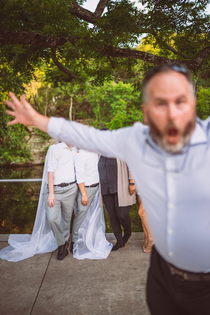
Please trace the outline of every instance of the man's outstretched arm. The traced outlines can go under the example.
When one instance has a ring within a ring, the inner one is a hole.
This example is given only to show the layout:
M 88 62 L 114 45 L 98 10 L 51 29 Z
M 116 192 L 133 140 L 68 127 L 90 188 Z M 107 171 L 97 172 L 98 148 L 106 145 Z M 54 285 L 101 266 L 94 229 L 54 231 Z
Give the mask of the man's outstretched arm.
M 69 145 L 99 153 L 105 156 L 112 157 L 117 157 L 127 163 L 127 159 L 130 159 L 131 154 L 130 152 L 133 147 L 139 146 L 142 144 L 143 134 L 143 125 L 138 125 L 138 128 L 128 127 L 111 131 L 109 130 L 103 131 L 75 122 L 70 122 L 62 118 L 51 117 L 50 119 L 36 112 L 30 104 L 25 100 L 25 96 L 22 94 L 20 102 L 14 94 L 10 92 L 9 95 L 12 101 L 6 101 L 6 104 L 14 110 L 6 113 L 16 118 L 8 124 L 11 125 L 19 123 L 29 126 L 34 126 L 43 131 L 46 132 L 58 142 L 62 141 Z M 138 139 L 136 138 L 138 133 Z
M 42 115 L 35 111 L 31 105 L 27 102 L 24 95 L 21 96 L 20 101 L 17 98 L 11 91 L 9 95 L 12 101 L 5 101 L 5 104 L 9 106 L 13 111 L 9 110 L 6 111 L 7 114 L 12 116 L 16 118 L 15 119 L 9 122 L 8 125 L 13 125 L 19 123 L 20 123 L 27 126 L 34 126 L 41 130 L 47 133 L 47 129 L 49 118 Z

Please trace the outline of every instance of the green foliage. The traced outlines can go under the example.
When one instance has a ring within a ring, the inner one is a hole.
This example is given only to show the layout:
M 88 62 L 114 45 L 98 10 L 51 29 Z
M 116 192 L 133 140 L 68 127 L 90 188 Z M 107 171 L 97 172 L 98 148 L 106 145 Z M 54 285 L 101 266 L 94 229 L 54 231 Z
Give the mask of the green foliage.
M 87 81 L 79 84 L 64 83 L 61 85 L 60 83 L 55 87 L 50 88 L 48 103 L 52 105 L 52 97 L 54 100 L 53 108 L 51 105 L 51 111 L 46 112 L 52 114 L 55 116 L 61 116 L 69 120 L 70 105 L 72 101 L 72 120 L 82 121 L 83 123 L 87 123 L 96 127 L 102 128 L 107 127 L 111 129 L 116 129 L 122 127 L 131 125 L 136 121 L 143 121 L 143 115 L 140 107 L 141 103 L 141 99 L 139 91 L 134 91 L 133 84 L 120 82 L 116 83 L 114 81 L 108 82 L 101 86 L 96 86 Z M 39 88 L 35 99 L 38 103 L 39 94 Z
M 83 120 L 86 116 L 85 109 L 84 107 L 82 118 L 80 114 L 80 109 L 82 108 L 82 104 L 85 102 L 86 98 L 86 92 L 88 89 L 88 84 L 85 82 L 78 84 L 69 84 L 71 83 L 60 84 L 55 88 L 53 94 L 55 97 L 57 106 L 56 109 L 56 115 L 64 117 L 68 119 L 69 119 L 70 111 L 70 107 L 71 101 L 73 106 L 72 111 L 72 118 L 73 120 L 83 118 Z M 76 115 L 77 112 L 77 117 Z
M 140 98 L 138 92 L 134 92 L 132 85 L 130 84 L 110 82 L 105 84 L 101 87 L 94 87 L 90 90 L 87 96 L 88 100 L 92 106 L 95 119 L 93 125 L 100 128 L 106 127 L 110 129 L 115 129 L 131 125 L 137 121 L 143 121 L 143 114 L 140 108 L 141 103 Z
M 202 119 L 205 119 L 210 116 L 210 88 L 204 88 L 201 86 L 200 88 L 199 86 L 199 91 L 197 93 L 197 106 L 196 108 L 198 116 Z
M 134 2 L 130 0 L 122 0 L 108 1 L 104 14 L 91 25 L 79 15 L 71 14 L 71 1 L 61 0 L 35 0 L 31 1 L 25 0 L 0 0 L 0 31 L 26 32 L 24 36 L 29 38 L 31 33 L 47 36 L 62 37 L 74 37 L 76 42 L 66 42 L 56 47 L 56 57 L 61 64 L 76 76 L 76 83 L 85 81 L 84 74 L 90 77 L 95 84 L 101 85 L 105 82 L 113 79 L 113 69 L 118 70 L 123 69 L 128 72 L 136 63 L 135 57 L 129 58 L 129 53 L 122 58 L 109 51 L 109 47 L 131 49 L 139 45 L 140 37 L 147 35 L 148 42 L 161 49 L 160 53 L 154 52 L 154 54 L 172 58 L 187 60 L 196 56 L 201 50 L 209 45 L 210 36 L 208 31 L 209 27 L 209 16 L 205 13 L 209 0 L 194 1 L 156 0 L 148 1 L 142 0 L 137 2 L 143 5 L 141 9 L 136 7 Z M 5 82 L 1 82 L 7 90 L 15 89 L 23 83 L 27 83 L 33 78 L 35 70 L 44 62 L 47 68 L 49 78 L 54 84 L 70 81 L 67 74 L 57 69 L 53 61 L 53 51 L 48 47 L 46 38 L 46 43 L 38 45 L 37 42 L 23 45 L 14 44 L 2 46 L 0 50 L 0 78 L 5 76 Z M 74 0 L 80 6 L 84 1 Z M 205 62 L 210 60 L 208 55 Z
M 27 144 L 25 138 L 28 134 L 25 127 L 21 125 L 16 125 L 11 127 L 6 124 L 10 120 L 5 113 L 5 105 L 1 104 L 0 109 L 0 161 L 0 165 L 9 164 L 15 164 L 20 163 L 20 164 L 29 162 L 32 157 L 30 152 L 30 148 Z
M 0 56 L 0 113 L 0 165 L 22 163 L 28 162 L 32 157 L 30 152 L 30 148 L 26 142 L 26 136 L 28 137 L 29 135 L 26 127 L 19 125 L 15 125 L 11 127 L 7 125 L 7 122 L 11 120 L 11 117 L 7 116 L 5 112 L 6 108 L 4 104 L 5 99 L 8 99 L 8 93 L 10 89 L 17 94 L 22 94 L 24 91 L 24 85 L 27 80 L 24 75 L 22 76 L 16 73 L 9 63 L 7 63 L 6 59 Z
M 35 133 L 42 139 L 47 140 L 51 139 L 51 138 L 47 133 L 43 132 L 40 130 L 36 128 L 34 128 Z
M 81 74 L 81 82 L 75 83 L 63 82 L 62 84 L 58 82 L 55 84 L 47 81 L 49 78 L 46 66 L 42 63 L 40 69 L 36 69 L 35 73 L 37 81 L 33 80 L 28 84 L 23 86 L 22 90 L 25 89 L 26 95 L 30 102 L 39 113 L 50 116 L 61 116 L 69 120 L 70 105 L 72 101 L 72 119 L 101 128 L 107 127 L 111 129 L 116 129 L 122 127 L 131 125 L 136 121 L 143 121 L 143 115 L 140 107 L 141 101 L 141 97 L 139 97 L 139 91 L 134 91 L 133 83 L 123 83 L 122 80 L 129 82 L 129 73 L 124 74 L 120 72 L 115 71 L 118 83 L 111 81 L 101 85 L 94 85 L 92 82 L 92 77 L 88 77 L 83 71 Z M 1 155 L 0 160 L 0 164 L 11 164 L 28 162 L 31 158 L 30 149 L 25 140 L 30 137 L 30 133 L 27 128 L 19 125 L 11 127 L 7 127 L 7 122 L 12 119 L 5 114 L 5 106 L 3 102 L 7 96 L 7 92 L 1 94 L 2 104 L 1 110 L 0 127 L 0 140 L 2 144 L 0 151 Z M 46 140 L 50 137 L 39 130 L 35 129 L 36 134 L 42 139 Z M 136 66 L 136 69 L 132 70 L 139 76 L 138 72 L 140 68 Z M 94 67 L 94 61 L 91 61 L 91 67 Z M 135 82 L 131 78 L 130 82 Z M 20 88 L 17 92 L 21 92 Z

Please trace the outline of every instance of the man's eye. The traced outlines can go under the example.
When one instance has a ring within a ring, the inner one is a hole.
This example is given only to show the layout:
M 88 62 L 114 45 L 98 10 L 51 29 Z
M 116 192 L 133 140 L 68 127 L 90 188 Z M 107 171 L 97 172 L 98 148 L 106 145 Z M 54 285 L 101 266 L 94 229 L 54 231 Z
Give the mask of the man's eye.
M 158 106 L 165 106 L 167 104 L 164 102 L 158 102 Z
M 181 99 L 177 101 L 178 106 L 179 105 L 183 103 L 184 103 L 184 99 Z

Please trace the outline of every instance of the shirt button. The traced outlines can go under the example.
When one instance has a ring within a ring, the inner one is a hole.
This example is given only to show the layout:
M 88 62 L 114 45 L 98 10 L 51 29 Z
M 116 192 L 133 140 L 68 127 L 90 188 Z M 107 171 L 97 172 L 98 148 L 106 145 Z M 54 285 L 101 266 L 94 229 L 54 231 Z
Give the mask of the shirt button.
M 169 252 L 169 256 L 173 256 L 173 252 Z
M 168 229 L 168 234 L 173 234 L 173 230 L 172 229 Z

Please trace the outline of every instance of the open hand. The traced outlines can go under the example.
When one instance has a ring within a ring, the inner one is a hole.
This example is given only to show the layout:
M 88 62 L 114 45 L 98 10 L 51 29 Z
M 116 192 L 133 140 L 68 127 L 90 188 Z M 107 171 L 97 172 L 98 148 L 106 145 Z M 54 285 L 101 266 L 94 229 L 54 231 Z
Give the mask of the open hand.
M 11 92 L 10 91 L 9 95 L 12 101 L 6 100 L 5 103 L 7 105 L 11 108 L 13 109 L 13 111 L 9 110 L 5 110 L 7 114 L 12 116 L 16 118 L 8 123 L 8 125 L 13 125 L 19 123 L 20 123 L 27 126 L 33 126 L 34 124 L 35 118 L 38 114 L 33 108 L 25 99 L 25 95 L 22 95 L 19 102 L 18 98 Z

